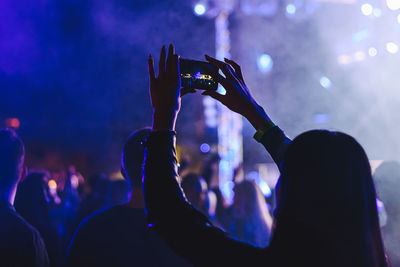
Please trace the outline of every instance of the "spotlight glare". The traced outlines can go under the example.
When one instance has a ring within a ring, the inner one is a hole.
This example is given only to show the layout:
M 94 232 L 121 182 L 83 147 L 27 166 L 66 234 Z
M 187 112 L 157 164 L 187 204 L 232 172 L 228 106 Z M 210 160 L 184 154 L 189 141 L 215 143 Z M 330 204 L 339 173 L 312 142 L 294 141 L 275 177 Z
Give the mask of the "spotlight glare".
M 271 71 L 271 70 L 273 66 L 273 61 L 270 55 L 266 54 L 262 54 L 258 59 L 258 65 L 259 69 L 263 72 L 267 72 Z
M 394 10 L 394 11 L 399 9 L 400 7 L 400 1 L 398 0 L 386 0 L 386 3 L 388 7 L 390 10 Z
M 320 79 L 320 82 L 321 86 L 325 88 L 326 89 L 330 89 L 332 85 L 332 83 L 328 77 L 324 76 L 323 75 Z
M 296 6 L 293 4 L 289 4 L 286 6 L 286 10 L 287 14 L 292 15 L 294 15 L 296 12 Z
M 373 8 L 371 4 L 365 3 L 367 4 L 363 4 L 361 7 L 361 10 L 364 15 L 367 16 L 371 15 L 373 11 Z
M 201 3 L 197 3 L 194 7 L 194 13 L 199 16 L 201 16 L 205 14 L 206 12 L 206 8 L 205 4 Z
M 372 47 L 370 48 L 369 48 L 368 52 L 369 56 L 373 57 L 377 55 L 377 51 L 378 52 L 376 48 Z
M 398 49 L 398 45 L 392 42 L 388 42 L 386 45 L 386 48 L 389 53 L 393 54 L 397 53 L 399 48 Z

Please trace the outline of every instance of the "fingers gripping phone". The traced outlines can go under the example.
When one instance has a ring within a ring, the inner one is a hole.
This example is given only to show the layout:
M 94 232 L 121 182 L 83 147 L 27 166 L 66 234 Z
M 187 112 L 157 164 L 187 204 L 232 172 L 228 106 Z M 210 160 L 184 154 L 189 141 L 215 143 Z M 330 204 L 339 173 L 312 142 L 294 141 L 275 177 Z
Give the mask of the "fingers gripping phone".
M 214 91 L 218 89 L 218 82 L 214 81 L 211 75 L 214 71 L 218 73 L 218 69 L 214 66 L 207 62 L 185 59 L 180 59 L 181 86 L 185 88 L 199 89 L 206 90 L 214 90 Z

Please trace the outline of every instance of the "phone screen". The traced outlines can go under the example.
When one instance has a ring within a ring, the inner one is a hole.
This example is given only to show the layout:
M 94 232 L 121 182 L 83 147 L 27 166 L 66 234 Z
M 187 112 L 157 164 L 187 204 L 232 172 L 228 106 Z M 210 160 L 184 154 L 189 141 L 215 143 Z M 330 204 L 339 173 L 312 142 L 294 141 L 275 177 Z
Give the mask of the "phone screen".
M 218 72 L 218 69 L 209 63 L 201 61 L 185 59 L 180 59 L 180 67 L 181 81 L 182 87 L 197 89 L 208 90 L 217 90 L 218 86 L 218 83 L 212 79 L 211 72 Z

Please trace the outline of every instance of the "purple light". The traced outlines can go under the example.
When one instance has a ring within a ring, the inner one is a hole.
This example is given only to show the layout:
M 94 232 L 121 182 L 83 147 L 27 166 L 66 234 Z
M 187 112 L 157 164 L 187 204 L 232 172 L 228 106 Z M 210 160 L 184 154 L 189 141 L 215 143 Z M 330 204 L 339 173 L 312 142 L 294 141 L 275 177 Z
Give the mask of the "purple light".
M 201 144 L 200 148 L 201 152 L 206 153 L 208 153 L 210 150 L 210 146 L 206 143 L 202 143 L 204 144 Z

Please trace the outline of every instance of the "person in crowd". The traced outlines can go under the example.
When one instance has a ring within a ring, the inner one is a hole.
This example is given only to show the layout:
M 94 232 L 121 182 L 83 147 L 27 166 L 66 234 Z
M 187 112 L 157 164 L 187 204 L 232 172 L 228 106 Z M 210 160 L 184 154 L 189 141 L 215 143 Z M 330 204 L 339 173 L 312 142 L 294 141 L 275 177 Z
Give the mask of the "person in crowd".
M 0 231 L 0 264 L 3 266 L 34 266 L 41 267 L 49 266 L 49 261 L 45 245 L 38 231 L 30 224 L 18 213 L 13 206 L 18 185 L 25 177 L 27 173 L 27 169 L 24 164 L 25 150 L 23 142 L 13 130 L 9 129 L 0 129 L 0 220 L 1 224 Z
M 191 204 L 197 209 L 205 215 L 208 216 L 208 202 L 207 198 L 208 190 L 207 184 L 204 178 L 194 173 L 190 173 L 182 178 L 181 186 L 186 197 Z
M 130 135 L 123 148 L 122 157 L 122 172 L 132 187 L 131 196 L 129 202 L 121 205 L 117 205 L 88 217 L 80 224 L 70 245 L 69 252 L 67 258 L 67 266 L 185 266 L 190 266 L 187 262 L 174 253 L 162 239 L 154 232 L 147 228 L 147 226 L 142 189 L 142 169 L 144 157 L 144 148 L 143 144 L 151 130 L 146 128 L 137 131 Z
M 17 212 L 32 225 L 37 229 L 43 238 L 47 249 L 51 265 L 52 266 L 57 266 L 63 260 L 60 256 L 59 246 L 59 238 L 56 225 L 52 222 L 51 218 L 49 202 L 50 201 L 46 182 L 49 173 L 43 171 L 33 171 L 28 174 L 24 180 L 18 186 L 14 205 Z
M 375 171 L 374 176 L 377 186 L 378 198 L 383 202 L 387 217 L 385 225 L 382 226 L 383 238 L 389 259 L 393 267 L 400 266 L 400 196 L 399 192 L 400 186 L 400 163 L 396 161 L 384 161 Z
M 251 181 L 245 180 L 235 185 L 234 190 L 234 202 L 232 208 L 232 220 L 228 231 L 235 237 L 242 241 L 244 241 L 259 247 L 266 247 L 269 243 L 271 233 L 272 219 L 269 213 L 267 204 L 261 191 L 255 183 Z
M 196 265 L 215 266 L 387 266 L 379 225 L 376 204 L 376 195 L 368 159 L 363 149 L 354 138 L 344 133 L 321 130 L 309 131 L 298 136 L 292 141 L 273 123 L 262 107 L 258 105 L 246 87 L 239 65 L 228 59 L 223 62 L 207 56 L 207 61 L 222 71 L 223 75 L 216 72 L 211 76 L 225 88 L 226 94 L 210 91 L 202 93 L 216 99 L 233 111 L 243 115 L 257 130 L 254 138 L 264 145 L 280 169 L 281 174 L 278 184 L 274 228 L 269 246 L 265 248 L 258 248 L 246 243 L 228 237 L 226 233 L 215 227 L 200 213 L 187 202 L 177 182 L 175 142 L 175 124 L 181 103 L 180 92 L 181 86 L 178 55 L 174 54 L 174 49 L 171 44 L 167 56 L 165 47 L 162 48 L 158 67 L 158 76 L 155 75 L 153 59 L 149 56 L 150 96 L 153 109 L 153 118 L 152 131 L 147 139 L 144 172 L 144 194 L 149 223 L 173 247 L 183 256 Z

